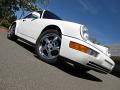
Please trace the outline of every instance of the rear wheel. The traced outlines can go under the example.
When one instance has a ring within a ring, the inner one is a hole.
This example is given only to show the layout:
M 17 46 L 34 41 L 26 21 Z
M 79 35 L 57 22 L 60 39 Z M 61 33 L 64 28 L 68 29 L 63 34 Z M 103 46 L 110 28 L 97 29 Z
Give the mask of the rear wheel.
M 61 43 L 61 38 L 59 32 L 56 30 L 47 30 L 43 32 L 40 36 L 36 44 L 36 51 L 39 58 L 48 63 L 53 64 L 57 62 L 59 54 Z
M 16 37 L 15 32 L 16 24 L 12 24 L 10 27 L 10 28 L 7 34 L 7 38 L 11 40 L 15 40 L 13 41 L 17 40 L 17 35 Z

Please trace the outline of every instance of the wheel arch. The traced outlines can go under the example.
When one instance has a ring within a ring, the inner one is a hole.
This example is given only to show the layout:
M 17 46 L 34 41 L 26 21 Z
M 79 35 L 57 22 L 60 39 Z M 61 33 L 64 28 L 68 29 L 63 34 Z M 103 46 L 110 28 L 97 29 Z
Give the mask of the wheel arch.
M 61 38 L 62 38 L 62 31 L 60 27 L 56 25 L 49 25 L 45 27 L 41 32 L 38 37 L 36 41 L 37 42 L 40 36 L 44 31 L 48 30 L 53 29 L 58 31 Z
M 62 31 L 61 31 L 60 27 L 59 27 L 56 25 L 49 25 L 47 26 L 43 29 L 41 33 L 42 33 L 46 30 L 48 30 L 52 29 L 56 30 L 60 33 L 60 37 L 62 35 Z
M 14 23 L 13 21 L 9 27 L 9 30 L 10 28 L 13 24 L 17 24 L 17 22 L 15 20 Z

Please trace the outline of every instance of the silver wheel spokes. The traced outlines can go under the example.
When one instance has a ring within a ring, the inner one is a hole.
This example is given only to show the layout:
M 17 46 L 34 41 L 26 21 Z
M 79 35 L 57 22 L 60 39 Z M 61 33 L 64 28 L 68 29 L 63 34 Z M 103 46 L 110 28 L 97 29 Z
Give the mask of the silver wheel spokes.
M 40 42 L 39 51 L 42 56 L 44 57 L 42 58 L 48 59 L 52 59 L 56 58 L 59 54 L 61 42 L 61 40 L 59 36 L 55 34 L 48 34 L 44 36 L 43 37 Z

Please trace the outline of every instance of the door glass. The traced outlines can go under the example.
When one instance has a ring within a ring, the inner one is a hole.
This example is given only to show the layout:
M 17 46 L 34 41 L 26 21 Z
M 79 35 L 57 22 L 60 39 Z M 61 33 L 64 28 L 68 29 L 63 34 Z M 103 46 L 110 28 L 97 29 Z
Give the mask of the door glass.
M 38 17 L 35 17 L 31 14 L 30 14 L 25 17 L 23 18 L 25 19 L 29 18 L 33 18 L 36 19 Z

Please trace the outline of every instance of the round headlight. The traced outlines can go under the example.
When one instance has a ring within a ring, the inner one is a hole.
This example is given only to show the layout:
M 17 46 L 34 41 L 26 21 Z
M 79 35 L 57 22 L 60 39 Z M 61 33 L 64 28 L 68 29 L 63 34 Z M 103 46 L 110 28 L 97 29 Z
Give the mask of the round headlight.
M 89 36 L 87 27 L 83 26 L 81 29 L 81 37 L 85 40 L 89 40 Z

